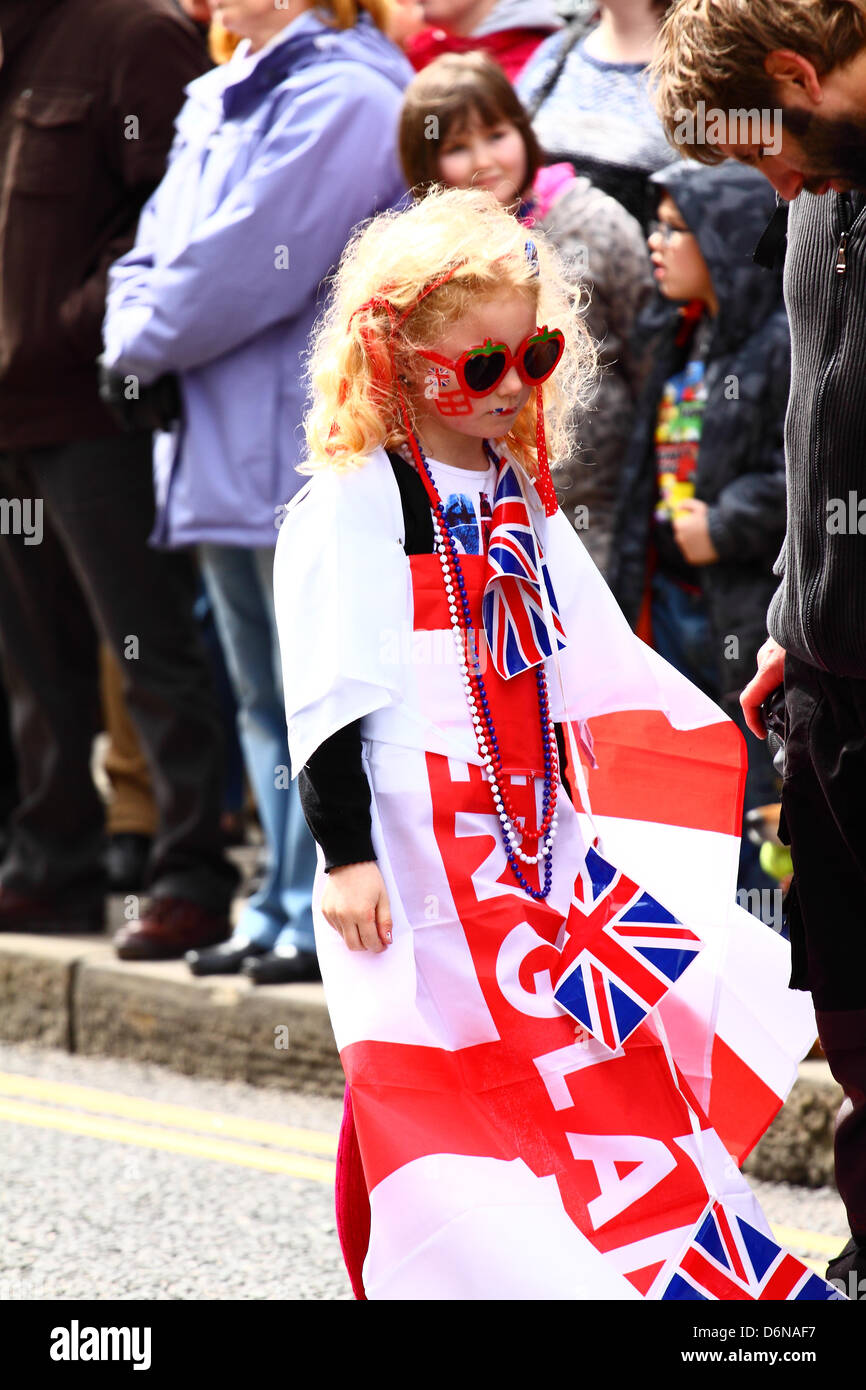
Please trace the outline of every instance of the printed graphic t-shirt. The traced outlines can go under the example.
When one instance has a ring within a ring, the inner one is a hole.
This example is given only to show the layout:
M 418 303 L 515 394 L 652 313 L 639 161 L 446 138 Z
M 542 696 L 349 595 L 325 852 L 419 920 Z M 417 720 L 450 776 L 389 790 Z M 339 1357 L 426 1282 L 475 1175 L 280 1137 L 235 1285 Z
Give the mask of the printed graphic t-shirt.
M 497 468 L 492 464 L 484 471 L 475 471 L 444 464 L 432 459 L 427 460 L 459 553 L 470 555 L 482 555 L 486 553 L 490 534 L 497 475 Z
M 655 538 L 659 570 L 683 583 L 699 587 L 698 571 L 686 561 L 674 537 L 672 522 L 681 501 L 695 496 L 695 481 L 706 401 L 705 363 L 698 355 L 665 384 L 658 410 L 655 433 L 655 449 L 658 495 L 655 513 Z

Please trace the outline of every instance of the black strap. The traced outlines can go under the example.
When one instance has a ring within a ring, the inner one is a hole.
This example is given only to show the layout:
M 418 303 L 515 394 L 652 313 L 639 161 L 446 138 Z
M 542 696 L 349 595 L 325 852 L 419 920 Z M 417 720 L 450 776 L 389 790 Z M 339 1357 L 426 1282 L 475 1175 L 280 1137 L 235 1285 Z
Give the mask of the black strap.
M 753 259 L 756 264 L 766 269 L 777 269 L 784 264 L 787 247 L 787 236 L 789 204 L 777 198 L 777 206 L 753 253 Z
M 425 487 L 415 468 L 397 453 L 389 450 L 387 454 L 399 489 L 405 529 L 404 551 L 409 555 L 434 553 L 435 545 L 432 511 Z

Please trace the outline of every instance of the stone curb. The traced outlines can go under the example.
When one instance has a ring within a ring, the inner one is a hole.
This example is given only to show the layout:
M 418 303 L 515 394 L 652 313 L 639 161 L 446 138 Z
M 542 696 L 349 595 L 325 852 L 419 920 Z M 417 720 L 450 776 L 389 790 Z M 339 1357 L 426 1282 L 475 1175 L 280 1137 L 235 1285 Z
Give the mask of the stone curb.
M 148 963 L 119 961 L 107 936 L 1 934 L 0 939 L 0 1039 L 37 1044 L 73 1052 L 155 1062 L 188 1074 L 342 1096 L 344 1082 L 321 984 L 256 986 L 242 976 L 194 978 L 183 961 Z M 804 1061 L 787 1103 L 744 1164 L 744 1170 L 755 1177 L 813 1187 L 833 1184 L 833 1129 L 842 1094 L 824 1061 Z
M 772 1181 L 783 1181 L 810 1188 L 835 1185 L 834 1171 L 833 1138 L 836 1117 L 844 1096 L 825 1060 L 809 1060 L 801 1063 L 798 1076 L 785 1104 L 770 1127 L 743 1164 L 743 1171 L 757 1178 Z
M 4 1041 L 38 1044 L 72 1052 L 154 1062 L 190 1074 L 342 1096 L 344 1081 L 321 984 L 258 986 L 241 976 L 195 978 L 183 961 L 145 963 L 120 961 L 105 936 L 63 936 L 4 933 L 0 938 L 0 1036 Z

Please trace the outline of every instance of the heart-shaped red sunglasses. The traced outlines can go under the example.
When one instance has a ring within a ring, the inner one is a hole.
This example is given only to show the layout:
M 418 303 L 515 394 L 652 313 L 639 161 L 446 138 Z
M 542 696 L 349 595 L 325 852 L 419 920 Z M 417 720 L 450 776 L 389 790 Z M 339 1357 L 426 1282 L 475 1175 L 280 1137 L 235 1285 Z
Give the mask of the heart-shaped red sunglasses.
M 463 352 L 457 361 L 452 361 L 434 352 L 418 350 L 420 356 L 454 372 L 462 389 L 470 396 L 483 397 L 495 390 L 513 365 L 524 383 L 531 386 L 538 386 L 550 377 L 561 359 L 565 346 L 563 333 L 559 330 L 550 330 L 545 326 L 525 338 L 513 355 L 506 344 L 494 343 L 490 338 L 482 345 L 470 348 Z

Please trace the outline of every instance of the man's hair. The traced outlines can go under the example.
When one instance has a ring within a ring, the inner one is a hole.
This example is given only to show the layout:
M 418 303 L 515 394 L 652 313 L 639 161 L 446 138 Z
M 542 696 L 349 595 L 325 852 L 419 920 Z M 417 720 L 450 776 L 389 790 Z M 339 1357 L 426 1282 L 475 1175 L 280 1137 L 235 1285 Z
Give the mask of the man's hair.
M 866 0 L 676 0 L 663 23 L 650 70 L 657 109 L 670 142 L 682 145 L 673 135 L 688 113 L 695 113 L 701 100 L 707 108 L 726 111 L 777 106 L 773 82 L 765 68 L 765 58 L 775 50 L 790 50 L 811 61 L 820 76 L 848 63 L 866 46 Z M 719 163 L 724 157 L 716 144 L 692 144 L 683 152 L 705 164 Z

